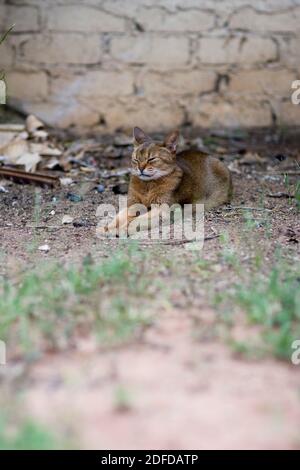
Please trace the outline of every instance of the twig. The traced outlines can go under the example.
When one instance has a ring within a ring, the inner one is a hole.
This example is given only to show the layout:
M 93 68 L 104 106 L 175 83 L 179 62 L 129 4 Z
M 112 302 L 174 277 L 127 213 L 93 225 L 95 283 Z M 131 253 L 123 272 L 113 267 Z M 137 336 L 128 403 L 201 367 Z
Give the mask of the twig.
M 59 178 L 55 176 L 46 175 L 41 173 L 36 173 L 38 172 L 31 173 L 21 170 L 16 170 L 8 168 L 2 167 L 0 169 L 0 176 L 7 178 L 11 178 L 18 181 L 24 181 L 33 183 L 44 184 L 52 186 L 59 185 L 60 183 Z
M 294 198 L 294 196 L 287 193 L 281 192 L 277 192 L 279 193 L 268 193 L 267 195 L 268 197 L 277 198 Z
M 276 171 L 276 174 L 291 175 L 300 175 L 300 171 L 294 170 L 296 171 L 282 171 L 277 173 Z
M 149 245 L 169 245 L 176 246 L 183 245 L 183 244 L 196 242 L 198 241 L 194 239 L 188 240 L 190 239 L 185 239 L 181 240 L 173 240 L 163 241 L 159 240 L 155 241 L 139 240 L 135 240 L 138 241 L 139 241 L 144 244 Z M 206 241 L 217 238 L 221 235 L 218 234 L 214 234 L 216 235 L 212 235 L 204 237 L 204 241 Z
M 244 206 L 231 206 L 229 207 L 225 207 L 221 210 L 245 210 L 262 211 L 267 211 L 271 212 L 271 209 L 263 208 L 252 207 Z
M 60 226 L 54 225 L 40 225 L 42 226 L 36 225 L 26 225 L 25 228 L 38 229 L 36 230 L 51 229 L 56 229 L 54 230 L 62 229 L 68 227 L 69 224 L 65 224 Z
M 15 24 L 13 24 L 3 35 L 0 39 L 0 46 L 3 41 L 4 43 L 4 41 L 8 35 L 12 30 L 14 28 Z

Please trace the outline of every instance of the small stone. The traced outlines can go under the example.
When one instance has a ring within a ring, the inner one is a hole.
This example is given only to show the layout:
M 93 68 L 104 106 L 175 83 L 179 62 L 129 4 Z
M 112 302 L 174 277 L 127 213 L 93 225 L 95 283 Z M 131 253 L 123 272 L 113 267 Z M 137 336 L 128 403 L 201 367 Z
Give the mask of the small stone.
M 120 148 L 115 147 L 115 146 L 110 145 L 106 147 L 103 152 L 103 156 L 107 158 L 120 158 L 122 155 L 122 149 Z
M 285 161 L 287 157 L 283 154 L 279 154 L 281 153 L 277 154 L 273 157 L 280 162 L 284 161 L 284 159 Z
M 105 190 L 105 186 L 101 184 L 97 185 L 96 189 L 98 193 L 103 193 Z
M 86 219 L 78 219 L 73 221 L 73 226 L 77 228 L 82 227 L 86 227 L 90 226 L 90 224 L 88 220 Z
M 112 192 L 113 190 L 114 194 L 127 194 L 128 190 L 128 184 L 126 183 L 119 183 L 121 184 L 117 184 L 112 187 Z
M 48 252 L 50 249 L 49 245 L 47 244 L 43 245 L 42 245 L 38 247 L 39 250 L 44 252 Z
M 81 201 L 82 201 L 82 196 L 74 193 L 69 193 L 71 192 L 67 193 L 67 199 L 71 201 L 72 202 L 77 203 Z
M 116 146 L 120 146 L 120 147 L 124 146 L 128 146 L 132 145 L 133 138 L 132 137 L 125 134 L 117 134 L 114 139 L 114 143 Z
M 60 182 L 62 186 L 67 186 L 72 184 L 73 183 L 73 179 L 69 177 L 62 177 L 61 179 L 60 177 Z
M 71 224 L 73 221 L 74 220 L 73 217 L 72 217 L 68 215 L 64 215 L 62 219 L 62 224 Z

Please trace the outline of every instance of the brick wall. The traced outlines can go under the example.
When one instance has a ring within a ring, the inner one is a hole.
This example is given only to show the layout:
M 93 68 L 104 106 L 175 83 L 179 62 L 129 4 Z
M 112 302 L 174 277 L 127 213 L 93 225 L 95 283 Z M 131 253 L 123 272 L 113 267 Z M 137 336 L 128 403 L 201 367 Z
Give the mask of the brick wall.
M 10 103 L 27 113 L 32 111 L 50 124 L 63 127 L 90 128 L 106 131 L 140 125 L 150 130 L 167 129 L 187 123 L 202 127 L 292 125 L 300 125 L 300 107 L 291 103 L 291 82 L 300 78 L 300 0 L 175 0 L 5 0 L 0 0 L 0 29 L 4 30 L 12 23 L 16 24 L 14 32 L 0 48 L 0 69 L 5 68 Z

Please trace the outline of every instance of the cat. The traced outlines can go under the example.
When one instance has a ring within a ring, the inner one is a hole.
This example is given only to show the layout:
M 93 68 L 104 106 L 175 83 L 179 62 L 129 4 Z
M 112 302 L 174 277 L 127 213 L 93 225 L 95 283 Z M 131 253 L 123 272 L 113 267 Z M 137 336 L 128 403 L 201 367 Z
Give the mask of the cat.
M 188 204 L 203 203 L 206 211 L 231 201 L 232 194 L 232 178 L 229 170 L 221 161 L 195 149 L 185 150 L 177 154 L 177 149 L 179 137 L 179 132 L 175 131 L 168 135 L 166 139 L 162 142 L 155 141 L 140 128 L 135 127 L 133 131 L 134 147 L 131 160 L 132 170 L 128 193 L 127 208 L 122 210 L 111 223 L 98 229 L 98 234 L 114 234 L 118 231 L 126 231 L 129 224 L 137 215 L 130 212 L 130 207 L 136 204 L 143 204 L 150 211 L 152 205 L 159 205 L 166 204 L 171 205 L 176 203 L 181 205 Z M 148 220 L 149 213 L 138 216 L 138 220 L 142 223 Z M 151 211 L 159 211 L 159 206 Z

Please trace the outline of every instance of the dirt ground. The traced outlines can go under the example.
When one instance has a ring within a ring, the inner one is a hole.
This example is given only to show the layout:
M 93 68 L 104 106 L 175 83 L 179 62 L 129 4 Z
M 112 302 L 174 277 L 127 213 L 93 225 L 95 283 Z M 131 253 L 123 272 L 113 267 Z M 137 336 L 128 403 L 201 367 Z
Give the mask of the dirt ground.
M 147 282 L 166 287 L 168 298 L 155 286 L 153 294 L 159 301 L 146 297 L 139 302 L 151 311 L 153 321 L 139 337 L 116 347 L 102 347 L 90 336 L 78 337 L 75 345 L 62 351 L 45 351 L 37 360 L 27 363 L 12 355 L 8 344 L 8 365 L 0 368 L 1 385 L 8 408 L 11 397 L 16 398 L 29 416 L 61 436 L 76 448 L 116 449 L 300 449 L 300 367 L 268 355 L 262 358 L 248 357 L 237 353 L 228 343 L 221 326 L 223 312 L 211 301 L 214 295 L 228 291 L 232 284 L 251 271 L 252 259 L 258 251 L 262 259 L 261 272 L 268 272 L 273 265 L 276 249 L 280 248 L 284 257 L 294 264 L 299 258 L 300 222 L 296 201 L 291 192 L 299 179 L 300 154 L 295 142 L 263 135 L 256 140 L 248 136 L 234 140 L 219 135 L 205 142 L 211 152 L 223 159 L 232 170 L 234 185 L 234 198 L 231 204 L 205 215 L 205 234 L 218 236 L 205 242 L 202 252 L 187 249 L 187 244 L 167 245 L 138 243 L 137 251 L 147 255 L 150 271 L 156 273 Z M 103 158 L 99 155 L 92 154 L 95 171 L 86 172 L 77 168 L 53 174 L 73 177 L 75 185 L 58 188 L 42 188 L 10 181 L 0 181 L 8 192 L 0 193 L 0 274 L 2 279 L 33 267 L 42 260 L 59 260 L 65 264 L 82 260 L 88 255 L 97 263 L 131 242 L 96 238 L 96 210 L 99 204 L 110 201 L 117 202 L 117 196 L 112 190 L 113 185 L 127 182 L 127 177 L 101 178 L 101 170 L 128 167 L 130 148 L 126 149 L 120 158 Z M 234 327 L 238 336 L 243 338 L 250 330 L 256 334 L 256 330 L 237 318 Z M 76 224 L 61 225 L 63 215 L 72 215 Z M 69 192 L 81 195 L 81 201 L 71 202 Z M 234 263 L 224 253 L 233 250 L 237 258 Z M 49 245 L 49 251 L 43 252 L 38 247 Z M 102 193 L 96 189 L 100 183 L 105 187 Z

